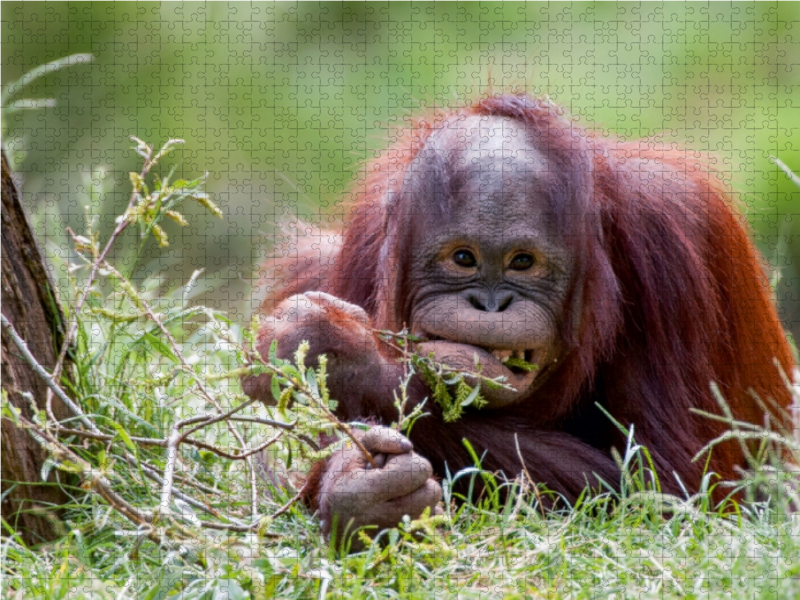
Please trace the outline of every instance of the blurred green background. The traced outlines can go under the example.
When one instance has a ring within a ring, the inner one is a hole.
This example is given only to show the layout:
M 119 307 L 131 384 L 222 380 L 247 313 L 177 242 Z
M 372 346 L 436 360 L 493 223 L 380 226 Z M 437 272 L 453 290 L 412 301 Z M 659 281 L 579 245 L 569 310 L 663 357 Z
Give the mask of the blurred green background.
M 194 269 L 207 269 L 197 297 L 246 319 L 251 311 L 254 268 L 269 251 L 280 221 L 297 214 L 329 226 L 343 219 L 342 194 L 363 164 L 406 116 L 435 105 L 457 105 L 488 90 L 524 87 L 533 94 L 546 94 L 580 117 L 579 123 L 626 137 L 655 136 L 716 155 L 717 167 L 731 178 L 771 269 L 782 277 L 776 291 L 785 325 L 800 335 L 800 190 L 768 158 L 773 155 L 800 172 L 800 4 L 796 3 L 341 3 L 2 3 L 2 84 L 7 85 L 39 65 L 76 53 L 91 53 L 95 60 L 46 75 L 13 95 L 7 103 L 28 98 L 55 100 L 55 107 L 4 112 L 3 143 L 22 182 L 25 199 L 50 257 L 66 256 L 65 226 L 84 232 L 86 204 L 106 235 L 128 199 L 128 172 L 139 168 L 129 135 L 158 145 L 173 136 L 187 141 L 176 165 L 184 178 L 209 173 L 209 189 L 227 216 L 220 222 L 199 208 L 188 211 L 190 226 L 167 225 L 172 243 L 165 253 L 148 247 L 138 277 L 158 275 L 173 286 L 186 281 Z M 132 232 L 121 246 L 116 260 L 126 261 L 136 237 Z

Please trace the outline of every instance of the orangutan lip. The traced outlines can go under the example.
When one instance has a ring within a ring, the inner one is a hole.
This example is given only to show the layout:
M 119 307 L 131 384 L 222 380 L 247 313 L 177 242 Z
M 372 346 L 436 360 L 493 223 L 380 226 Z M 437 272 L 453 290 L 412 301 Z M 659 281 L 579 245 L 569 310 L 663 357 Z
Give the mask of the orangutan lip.
M 546 352 L 544 348 L 518 350 L 493 348 L 456 341 L 442 339 L 438 336 L 428 335 L 419 341 L 418 350 L 422 356 L 431 356 L 433 360 L 468 375 L 467 381 L 471 385 L 478 385 L 485 379 L 491 379 L 504 384 L 501 388 L 486 386 L 481 393 L 487 401 L 486 409 L 502 408 L 526 398 L 534 384 L 542 372 L 548 370 L 541 363 L 546 360 Z M 524 363 L 538 365 L 533 369 Z M 520 355 L 525 362 L 518 361 Z
M 516 366 L 508 366 L 506 363 L 512 358 L 524 361 L 530 364 L 539 366 L 536 360 L 539 358 L 537 350 L 531 349 L 520 350 L 506 349 L 494 349 L 476 345 L 474 347 L 490 354 L 507 368 L 511 372 L 518 375 L 526 374 L 529 370 Z M 448 340 L 439 336 L 429 335 L 422 335 L 424 341 L 438 341 L 456 343 L 462 343 L 451 340 Z M 468 347 L 471 344 L 463 344 Z

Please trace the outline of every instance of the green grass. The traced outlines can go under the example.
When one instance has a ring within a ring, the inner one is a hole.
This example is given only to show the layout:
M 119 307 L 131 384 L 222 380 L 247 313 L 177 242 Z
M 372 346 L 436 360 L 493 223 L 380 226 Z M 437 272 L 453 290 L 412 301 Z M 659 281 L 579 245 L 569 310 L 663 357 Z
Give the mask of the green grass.
M 451 515 L 451 523 L 420 542 L 396 531 L 385 534 L 387 546 L 376 546 L 363 553 L 338 557 L 323 543 L 315 519 L 301 509 L 273 522 L 269 538 L 210 536 L 203 550 L 163 551 L 146 541 L 137 561 L 128 557 L 133 541 L 114 534 L 123 524 L 116 519 L 103 520 L 104 507 L 73 512 L 72 532 L 60 542 L 30 551 L 10 539 L 3 541 L 6 598 L 168 598 L 307 598 L 312 597 L 343 598 L 476 598 L 499 597 L 594 598 L 598 597 L 637 598 L 792 598 L 800 595 L 800 520 L 773 509 L 753 506 L 739 517 L 700 511 L 688 503 L 679 505 L 671 518 L 663 518 L 657 502 L 644 496 L 609 514 L 593 500 L 577 508 L 542 516 L 527 496 L 515 493 L 501 509 L 464 505 Z

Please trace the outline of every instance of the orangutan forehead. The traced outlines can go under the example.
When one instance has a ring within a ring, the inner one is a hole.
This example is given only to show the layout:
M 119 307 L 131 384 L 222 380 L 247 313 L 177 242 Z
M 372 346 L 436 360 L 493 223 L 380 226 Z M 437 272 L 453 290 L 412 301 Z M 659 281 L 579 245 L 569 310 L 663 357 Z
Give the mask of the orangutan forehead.
M 535 148 L 533 138 L 520 121 L 508 117 L 477 115 L 448 120 L 431 137 L 428 142 L 429 149 L 441 154 L 457 170 L 460 165 L 471 168 L 475 165 L 497 163 L 520 166 L 524 165 L 525 169 L 539 171 L 545 168 L 546 162 L 544 155 Z

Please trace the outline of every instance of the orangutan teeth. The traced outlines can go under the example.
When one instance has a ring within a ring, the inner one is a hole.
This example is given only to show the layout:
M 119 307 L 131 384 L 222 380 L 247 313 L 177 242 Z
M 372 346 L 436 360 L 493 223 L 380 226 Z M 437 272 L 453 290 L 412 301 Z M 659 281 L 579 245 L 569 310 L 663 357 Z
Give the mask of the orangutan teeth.
M 490 353 L 496 358 L 503 363 L 507 362 L 512 356 L 512 350 L 494 350 Z
M 528 354 L 532 354 L 532 351 L 522 350 L 492 350 L 491 354 L 502 363 L 505 363 L 512 358 L 525 361 Z

